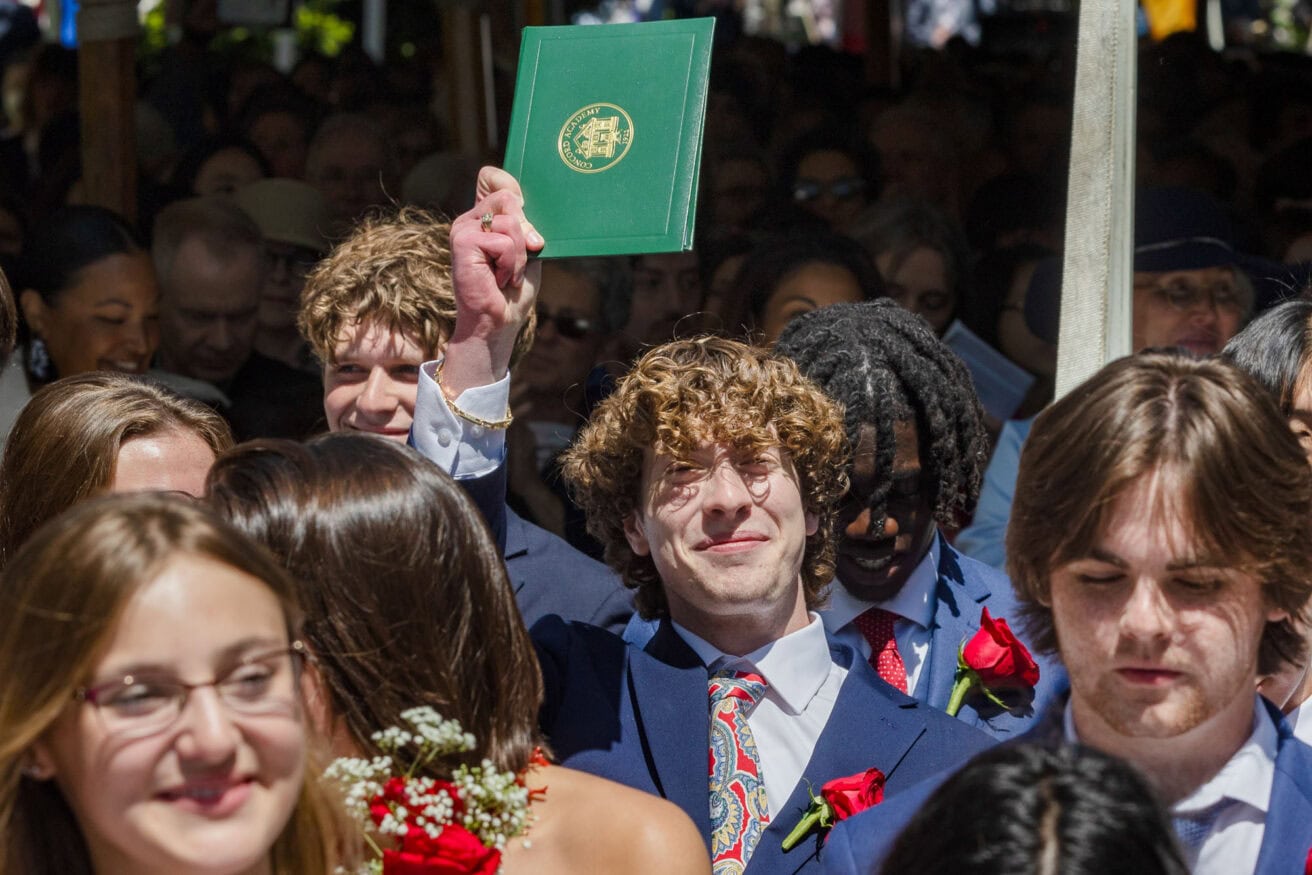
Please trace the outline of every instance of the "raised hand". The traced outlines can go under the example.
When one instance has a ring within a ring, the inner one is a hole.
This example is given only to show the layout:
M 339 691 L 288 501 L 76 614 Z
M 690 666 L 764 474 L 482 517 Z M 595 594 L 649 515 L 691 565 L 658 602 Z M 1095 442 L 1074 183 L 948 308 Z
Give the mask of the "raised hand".
M 522 196 L 516 179 L 499 168 L 485 167 L 479 172 L 475 205 L 453 222 L 450 235 L 457 316 L 454 332 L 448 342 L 442 384 L 449 397 L 454 397 L 465 389 L 497 381 L 506 374 L 517 334 L 533 314 L 541 266 L 529 260 L 528 253 L 542 249 L 544 242 L 524 216 Z

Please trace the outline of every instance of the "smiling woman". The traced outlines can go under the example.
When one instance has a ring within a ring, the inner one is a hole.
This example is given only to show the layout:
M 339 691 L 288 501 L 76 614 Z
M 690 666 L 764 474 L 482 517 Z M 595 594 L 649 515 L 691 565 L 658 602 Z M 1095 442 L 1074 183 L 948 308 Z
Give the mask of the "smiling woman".
M 38 875 L 79 873 L 322 873 L 332 871 L 339 835 L 313 781 L 304 781 L 308 748 L 299 681 L 302 648 L 291 582 L 270 555 L 193 504 L 164 496 L 116 496 L 81 505 L 36 534 L 0 580 L 0 855 L 0 870 Z
M 151 261 L 135 231 L 120 217 L 104 208 L 85 206 L 67 207 L 34 231 L 23 251 L 14 283 L 26 329 L 21 354 L 6 372 L 0 392 L 0 433 L 6 432 L 31 391 L 57 378 L 101 369 L 144 374 L 159 342 L 158 288 Z

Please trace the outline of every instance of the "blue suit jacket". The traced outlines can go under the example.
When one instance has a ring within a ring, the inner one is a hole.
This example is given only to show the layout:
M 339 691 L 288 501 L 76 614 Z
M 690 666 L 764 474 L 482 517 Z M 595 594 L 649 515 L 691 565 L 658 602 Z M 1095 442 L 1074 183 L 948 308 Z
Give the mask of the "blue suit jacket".
M 505 504 L 506 467 L 502 465 L 492 473 L 481 477 L 457 481 L 480 509 L 502 553 L 510 581 L 525 624 L 530 627 L 544 616 L 553 614 L 603 627 L 618 633 L 623 630 L 633 612 L 632 593 L 608 567 L 583 554 L 557 536 L 521 518 Z
M 929 661 L 923 670 L 917 691 L 918 697 L 934 708 L 947 709 L 956 674 L 958 648 L 979 630 L 982 611 L 986 607 L 994 619 L 1005 619 L 1023 642 L 1025 635 L 1018 625 L 1019 611 L 1010 579 L 1000 571 L 963 555 L 939 535 L 940 556 Z M 1060 660 L 1032 651 L 1040 670 L 1040 679 L 1028 714 L 1019 717 L 1002 710 L 981 695 L 968 698 L 958 714 L 958 718 L 1003 740 L 1014 738 L 1028 729 L 1035 719 L 1066 687 L 1066 676 Z
M 710 825 L 707 767 L 709 724 L 706 667 L 666 621 L 643 650 L 603 631 L 547 617 L 532 629 L 547 689 L 541 725 L 561 763 L 667 798 L 684 810 L 699 828 L 709 847 Z M 990 743 L 988 736 L 906 697 L 879 680 L 867 664 L 845 647 L 836 647 L 835 656 L 851 666 L 828 722 L 816 744 L 803 776 L 781 811 L 775 812 L 747 868 L 752 875 L 819 870 L 820 841 L 809 839 L 785 855 L 780 845 L 809 804 L 807 781 L 817 789 L 826 781 L 877 767 L 887 776 L 885 793 L 892 796 L 944 768 L 957 766 Z
M 1291 729 L 1272 705 L 1265 703 L 1277 726 L 1278 741 L 1273 788 L 1264 830 L 1262 845 L 1254 875 L 1303 875 L 1312 849 L 1312 748 L 1294 738 Z M 830 875 L 866 875 L 877 872 L 901 831 L 933 793 L 952 773 L 930 779 L 887 804 L 882 804 L 840 824 L 833 830 L 826 850 L 824 871 Z M 1064 703 L 1058 702 L 1048 710 L 1043 720 L 1016 742 L 1064 743 L 1063 721 Z

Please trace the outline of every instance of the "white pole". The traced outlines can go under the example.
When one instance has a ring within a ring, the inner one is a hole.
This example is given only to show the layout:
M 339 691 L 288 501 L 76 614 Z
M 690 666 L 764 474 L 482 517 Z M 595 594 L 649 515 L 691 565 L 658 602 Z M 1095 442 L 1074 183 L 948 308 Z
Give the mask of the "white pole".
M 1059 398 L 1110 361 L 1131 353 L 1136 63 L 1135 0 L 1100 0 L 1080 3 L 1077 66 L 1066 222 L 1056 394 Z
M 375 63 L 380 64 L 385 63 L 386 41 L 386 0 L 364 0 L 362 18 L 362 46 L 364 50 Z

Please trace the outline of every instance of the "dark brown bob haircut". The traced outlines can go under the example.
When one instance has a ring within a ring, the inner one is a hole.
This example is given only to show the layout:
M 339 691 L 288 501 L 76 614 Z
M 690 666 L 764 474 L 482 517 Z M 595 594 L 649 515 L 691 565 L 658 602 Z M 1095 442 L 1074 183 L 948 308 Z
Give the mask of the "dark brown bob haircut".
M 211 409 L 142 378 L 113 372 L 98 371 L 61 379 L 40 389 L 25 406 L 11 429 L 0 464 L 0 566 L 8 559 L 39 526 L 79 501 L 108 491 L 114 480 L 119 451 L 129 440 L 174 432 L 187 432 L 199 437 L 218 456 L 232 446 L 233 438 L 227 423 Z
M 380 754 L 370 735 L 388 726 L 404 726 L 402 711 L 426 705 L 459 723 L 478 740 L 474 752 L 429 765 L 430 777 L 446 777 L 459 761 L 474 765 L 487 757 L 503 770 L 519 771 L 527 766 L 537 741 L 536 718 L 544 692 L 537 661 L 496 546 L 475 506 L 450 477 L 409 448 L 373 436 L 340 433 L 323 435 L 303 445 L 281 439 L 243 443 L 217 463 L 208 477 L 209 502 L 238 528 L 277 554 L 295 579 L 306 615 L 304 638 L 316 657 L 333 713 L 367 757 Z
M 641 507 L 642 473 L 647 450 L 683 458 L 705 444 L 724 444 L 745 453 L 780 447 L 795 466 L 805 511 L 819 517 L 817 533 L 807 538 L 801 573 L 808 608 L 823 605 L 822 591 L 832 581 L 835 551 L 833 525 L 837 506 L 847 487 L 848 443 L 844 433 L 841 409 L 799 371 L 792 361 L 757 347 L 724 338 L 705 336 L 666 343 L 647 352 L 600 405 L 563 458 L 563 473 L 574 497 L 586 513 L 589 532 L 603 544 L 606 560 L 636 592 L 635 603 L 643 618 L 667 617 L 668 603 L 652 558 L 633 553 L 625 536 L 624 522 Z
M 1197 361 L 1176 354 L 1150 352 L 1115 361 L 1038 416 L 1022 453 L 1007 541 L 1008 568 L 1036 647 L 1052 653 L 1058 649 L 1049 600 L 1051 574 L 1055 568 L 1088 555 L 1107 526 L 1110 511 L 1123 492 L 1155 471 L 1168 467 L 1178 474 L 1181 490 L 1177 503 L 1194 540 L 1209 556 L 1224 557 L 1229 565 L 1262 581 L 1266 605 L 1288 612 L 1290 619 L 1266 624 L 1259 652 L 1259 671 L 1270 672 L 1286 659 L 1298 660 L 1304 647 L 1293 621 L 1301 615 L 1312 592 L 1312 471 L 1298 442 L 1268 392 L 1237 367 L 1218 360 Z

